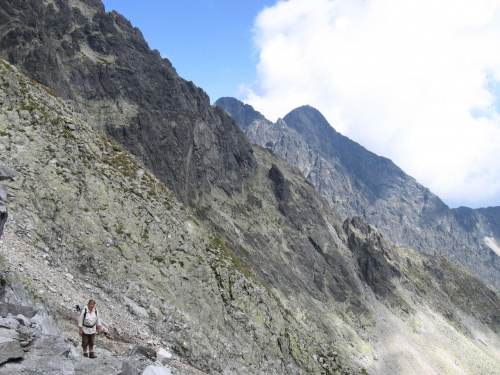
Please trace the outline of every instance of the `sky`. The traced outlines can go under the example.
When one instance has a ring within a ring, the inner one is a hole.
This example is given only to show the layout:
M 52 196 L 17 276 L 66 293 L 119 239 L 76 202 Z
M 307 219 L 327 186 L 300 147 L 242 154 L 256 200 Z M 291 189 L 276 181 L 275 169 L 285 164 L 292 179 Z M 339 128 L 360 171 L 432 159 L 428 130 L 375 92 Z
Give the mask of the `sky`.
M 140 2 L 128 0 L 104 0 L 106 11 L 117 10 L 142 31 L 151 48 L 159 50 L 162 56 L 170 60 L 180 76 L 195 83 L 209 94 L 212 102 L 223 96 L 233 96 L 249 104 L 273 121 L 302 105 L 310 105 L 318 109 L 335 129 L 375 153 L 388 158 L 452 207 L 465 206 L 474 208 L 500 205 L 500 0 L 248 0 L 147 0 Z

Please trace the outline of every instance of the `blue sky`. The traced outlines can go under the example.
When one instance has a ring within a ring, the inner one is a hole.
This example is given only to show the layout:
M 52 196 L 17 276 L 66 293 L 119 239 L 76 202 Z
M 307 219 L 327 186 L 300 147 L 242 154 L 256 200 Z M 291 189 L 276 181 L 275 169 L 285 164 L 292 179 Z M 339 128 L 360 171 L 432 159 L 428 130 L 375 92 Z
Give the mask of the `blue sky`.
M 126 0 L 103 0 L 106 11 L 116 10 L 132 22 L 133 26 L 141 30 L 150 48 L 159 50 L 162 56 L 170 60 L 180 76 L 187 80 L 192 81 L 208 93 L 212 102 L 223 96 L 237 96 L 239 85 L 243 83 L 251 84 L 256 78 L 257 51 L 252 41 L 252 33 L 253 23 L 259 11 L 274 4 L 275 0 L 146 0 L 142 1 Z
M 233 96 L 249 104 L 273 121 L 302 105 L 310 105 L 318 109 L 335 129 L 377 154 L 388 158 L 442 199 L 451 207 L 465 206 L 472 207 L 500 206 L 500 0 L 167 0 L 104 0 L 106 11 L 117 10 L 142 31 L 149 45 L 171 61 L 180 76 L 193 82 L 208 93 L 212 102 L 223 96 Z

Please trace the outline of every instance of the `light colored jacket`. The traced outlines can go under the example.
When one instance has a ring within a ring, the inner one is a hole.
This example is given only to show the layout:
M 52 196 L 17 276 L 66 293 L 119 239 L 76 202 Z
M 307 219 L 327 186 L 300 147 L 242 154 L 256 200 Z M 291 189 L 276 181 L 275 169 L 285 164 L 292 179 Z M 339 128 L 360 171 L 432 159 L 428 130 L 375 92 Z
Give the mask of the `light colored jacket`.
M 90 312 L 86 306 L 82 311 L 78 321 L 78 326 L 83 329 L 83 333 L 90 335 L 96 333 L 97 327 L 101 326 L 101 322 L 100 319 L 99 314 L 95 308 Z M 85 322 L 84 319 L 84 314 L 85 316 Z

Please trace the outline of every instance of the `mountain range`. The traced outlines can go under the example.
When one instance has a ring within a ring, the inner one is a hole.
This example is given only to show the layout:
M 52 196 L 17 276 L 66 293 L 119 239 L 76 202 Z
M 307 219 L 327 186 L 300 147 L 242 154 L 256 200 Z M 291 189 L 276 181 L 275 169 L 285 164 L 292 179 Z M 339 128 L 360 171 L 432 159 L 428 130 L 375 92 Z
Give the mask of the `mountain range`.
M 491 207 L 475 210 L 464 207 L 450 209 L 438 197 L 405 173 L 390 160 L 376 155 L 333 129 L 320 112 L 309 106 L 297 108 L 275 123 L 271 122 L 251 107 L 233 98 L 221 98 L 215 102 L 224 108 L 236 120 L 251 142 L 269 148 L 286 159 L 291 164 L 297 166 L 344 219 L 358 215 L 382 231 L 392 241 L 402 246 L 409 246 L 427 254 L 436 252 L 464 266 L 496 287 L 500 287 L 500 244 L 499 230 L 500 207 Z
M 0 0 L 0 163 L 17 172 L 15 178 L 3 181 L 9 215 L 0 245 L 0 276 L 13 292 L 1 292 L 1 304 L 42 304 L 61 329 L 40 328 L 65 337 L 73 355 L 63 354 L 67 373 L 77 373 L 85 360 L 79 353 L 74 305 L 95 298 L 110 337 L 99 342 L 99 357 L 121 358 L 129 345 L 169 348 L 177 360 L 210 374 L 500 374 L 500 299 L 498 287 L 498 208 L 453 210 L 388 160 L 377 156 L 334 131 L 319 112 L 310 107 L 299 107 L 274 125 L 250 107 L 233 99 L 221 99 L 213 106 L 203 90 L 179 77 L 171 63 L 149 48 L 140 31 L 117 12 L 106 12 L 100 0 Z M 31 370 L 35 351 L 27 344 L 26 358 L 0 364 L 0 374 L 21 374 Z M 98 358 L 97 372 L 117 373 L 105 359 Z M 39 368 L 49 365 L 37 356 Z M 178 366 L 173 373 L 189 374 Z

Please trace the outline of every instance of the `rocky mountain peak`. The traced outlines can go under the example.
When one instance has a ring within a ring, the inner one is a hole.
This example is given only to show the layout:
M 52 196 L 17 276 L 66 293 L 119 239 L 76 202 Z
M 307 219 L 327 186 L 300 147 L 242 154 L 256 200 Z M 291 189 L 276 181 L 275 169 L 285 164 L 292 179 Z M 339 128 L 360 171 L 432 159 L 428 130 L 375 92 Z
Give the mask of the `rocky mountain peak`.
M 324 116 L 316 109 L 310 106 L 302 106 L 292 111 L 284 117 L 285 123 L 290 127 L 296 130 L 309 146 L 319 155 L 323 155 L 327 158 L 335 158 L 348 169 L 348 173 L 353 174 L 367 189 L 366 193 L 377 199 L 391 194 L 390 187 L 392 183 L 410 179 L 407 175 L 388 159 L 379 156 L 367 150 L 363 147 L 337 132 L 328 122 Z M 391 180 L 395 182 L 389 183 L 384 181 Z M 392 177 L 396 175 L 398 179 Z
M 244 126 L 251 123 L 255 121 L 267 121 L 263 115 L 259 112 L 254 110 L 250 105 L 244 104 L 242 106 L 240 101 L 234 98 L 230 97 L 224 97 L 217 100 L 216 105 L 220 105 L 222 107 L 235 119 L 238 124 L 242 124 Z
M 283 118 L 288 125 L 298 131 L 302 136 L 313 135 L 319 140 L 321 140 L 321 136 L 328 136 L 327 142 L 329 142 L 334 134 L 338 134 L 321 113 L 316 109 L 308 105 L 304 105 L 293 110 Z

